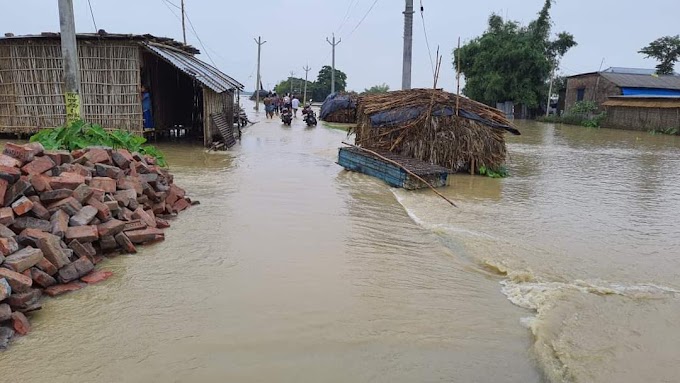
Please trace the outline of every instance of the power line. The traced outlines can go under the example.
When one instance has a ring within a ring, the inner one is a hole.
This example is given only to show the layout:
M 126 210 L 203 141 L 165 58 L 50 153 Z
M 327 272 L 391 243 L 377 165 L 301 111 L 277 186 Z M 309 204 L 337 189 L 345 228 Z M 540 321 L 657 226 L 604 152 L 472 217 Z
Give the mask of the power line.
M 191 29 L 194 36 L 198 41 L 201 47 L 208 58 L 213 65 L 213 66 L 218 67 L 208 52 L 208 48 L 204 45 L 197 32 L 189 16 L 188 12 L 185 11 L 186 18 L 189 23 Z M 166 7 L 173 13 L 178 20 L 181 20 L 180 16 L 173 10 L 167 5 L 169 4 L 176 8 L 181 10 L 181 7 L 173 3 L 169 0 L 161 0 Z
M 92 6 L 90 0 L 88 0 L 88 4 L 91 15 L 92 20 L 95 30 L 96 33 L 98 30 L 94 15 Z
M 379 0 L 374 0 L 374 1 L 371 6 L 361 19 L 359 22 L 350 33 L 348 37 L 352 35 L 359 27 L 371 11 L 374 7 L 378 1 Z
M 426 44 L 428 51 L 430 61 L 433 74 L 434 76 L 435 72 L 435 66 L 433 61 L 428 37 L 427 32 L 424 16 L 424 8 L 422 2 L 422 0 L 420 0 L 420 11 L 423 29 Z
M 354 6 L 358 5 L 358 0 L 355 3 L 355 0 L 350 0 L 348 7 L 341 23 L 335 32 L 338 33 L 344 26 L 349 19 L 349 16 L 354 4 Z

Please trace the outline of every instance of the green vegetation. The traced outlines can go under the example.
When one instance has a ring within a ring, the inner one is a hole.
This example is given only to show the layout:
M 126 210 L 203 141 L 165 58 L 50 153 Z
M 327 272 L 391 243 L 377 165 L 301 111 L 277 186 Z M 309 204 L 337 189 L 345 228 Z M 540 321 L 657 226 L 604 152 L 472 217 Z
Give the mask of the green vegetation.
M 492 168 L 488 168 L 485 166 L 481 166 L 478 170 L 478 174 L 487 176 L 491 178 L 504 178 L 508 176 L 510 174 L 505 166 L 501 166 L 497 168 L 493 169 Z
M 521 26 L 519 22 L 505 20 L 495 13 L 489 17 L 487 30 L 481 35 L 454 51 L 454 65 L 465 77 L 466 84 L 464 90 L 465 95 L 475 100 L 494 106 L 497 102 L 512 101 L 516 104 L 523 104 L 531 108 L 538 107 L 547 97 L 549 77 L 553 69 L 558 67 L 560 58 L 572 47 L 576 45 L 573 36 L 566 32 L 558 33 L 555 39 L 551 39 L 551 22 L 549 11 L 553 0 L 546 0 L 536 20 L 530 22 L 528 26 Z
M 674 66 L 680 57 L 680 35 L 674 36 L 667 36 L 659 38 L 640 50 L 638 53 L 646 54 L 646 58 L 653 58 L 655 59 L 660 63 L 656 66 L 658 75 L 672 75 L 674 72 Z
M 115 149 L 120 148 L 126 149 L 132 152 L 137 152 L 154 157 L 160 166 L 166 167 L 167 163 L 162 152 L 153 146 L 145 145 L 147 139 L 122 130 L 115 130 L 107 131 L 97 124 L 92 124 L 79 120 L 65 126 L 41 130 L 30 138 L 30 142 L 39 142 L 48 150 L 71 150 L 83 149 L 90 146 L 107 146 Z
M 386 93 L 389 91 L 389 87 L 390 86 L 385 83 L 378 85 L 371 86 L 373 87 L 366 89 L 365 88 L 363 93 L 367 94 L 371 94 Z
M 307 81 L 307 98 L 322 102 L 330 93 L 331 89 L 331 82 L 332 68 L 329 66 L 323 66 L 319 72 L 316 81 Z M 273 89 L 279 95 L 290 93 L 292 87 L 292 93 L 301 98 L 304 90 L 305 80 L 300 78 L 289 77 L 288 79 L 280 81 Z M 337 69 L 335 71 L 335 91 L 345 91 L 346 87 L 346 81 L 347 77 L 345 73 Z
M 590 101 L 579 101 L 574 104 L 571 109 L 561 116 L 556 116 L 554 115 L 538 118 L 538 121 L 553 123 L 560 123 L 572 125 L 578 125 L 591 128 L 599 128 L 606 117 L 606 112 L 596 113 L 598 109 L 596 102 Z
M 659 134 L 672 135 L 676 135 L 680 134 L 680 129 L 676 127 L 670 127 L 668 128 L 663 128 L 650 130 L 649 133 L 653 135 Z

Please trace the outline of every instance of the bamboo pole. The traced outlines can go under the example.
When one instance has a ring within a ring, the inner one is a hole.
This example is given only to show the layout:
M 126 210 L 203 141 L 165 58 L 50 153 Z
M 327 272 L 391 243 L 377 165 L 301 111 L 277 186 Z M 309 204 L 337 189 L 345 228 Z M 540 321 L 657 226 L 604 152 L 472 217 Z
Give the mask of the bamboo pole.
M 402 165 L 397 162 L 383 156 L 374 151 L 351 144 L 343 141 L 342 144 L 365 151 L 378 157 L 400 168 L 426 185 L 436 194 L 445 200 L 450 204 L 455 207 L 457 207 L 457 205 L 439 192 L 429 183 L 421 177 L 414 173 L 409 170 Z

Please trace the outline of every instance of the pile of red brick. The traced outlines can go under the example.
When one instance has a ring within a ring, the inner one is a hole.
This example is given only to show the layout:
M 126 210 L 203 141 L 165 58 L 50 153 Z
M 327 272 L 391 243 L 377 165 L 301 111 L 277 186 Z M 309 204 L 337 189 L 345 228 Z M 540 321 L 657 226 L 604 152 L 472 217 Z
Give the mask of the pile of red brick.
M 39 143 L 20 145 L 8 143 L 0 157 L 0 295 L 0 350 L 6 348 L 14 334 L 24 335 L 31 329 L 26 315 L 41 308 L 40 300 L 43 295 L 56 296 L 103 280 L 111 276 L 110 272 L 95 270 L 95 266 L 109 255 L 137 252 L 136 245 L 164 240 L 163 229 L 169 227 L 168 218 L 189 207 L 192 203 L 183 190 L 174 184 L 172 175 L 157 165 L 153 158 L 124 150 L 96 147 L 74 151 L 45 151 Z

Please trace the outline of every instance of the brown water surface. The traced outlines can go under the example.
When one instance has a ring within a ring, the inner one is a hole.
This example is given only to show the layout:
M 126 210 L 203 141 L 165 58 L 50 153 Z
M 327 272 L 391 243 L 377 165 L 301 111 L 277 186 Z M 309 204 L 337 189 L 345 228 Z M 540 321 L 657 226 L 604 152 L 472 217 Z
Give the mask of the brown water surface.
M 264 120 L 246 130 L 240 145 L 225 154 L 209 154 L 195 146 L 163 145 L 177 182 L 202 203 L 173 222 L 164 242 L 146 247 L 137 255 L 116 257 L 101 266 L 116 273 L 108 281 L 56 299 L 45 299 L 44 309 L 33 316 L 34 332 L 16 341 L 9 352 L 0 354 L 0 381 L 17 382 L 442 382 L 538 382 L 545 381 L 608 382 L 675 381 L 680 372 L 680 306 L 678 274 L 680 270 L 680 183 L 680 139 L 643 133 L 519 123 L 524 135 L 509 139 L 511 177 L 501 180 L 460 175 L 444 192 L 461 205 L 455 210 L 429 192 L 396 191 L 375 179 L 344 171 L 334 163 L 344 132 L 322 127 L 306 128 L 298 118 L 292 127 Z

